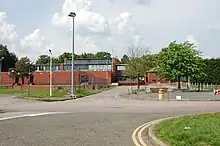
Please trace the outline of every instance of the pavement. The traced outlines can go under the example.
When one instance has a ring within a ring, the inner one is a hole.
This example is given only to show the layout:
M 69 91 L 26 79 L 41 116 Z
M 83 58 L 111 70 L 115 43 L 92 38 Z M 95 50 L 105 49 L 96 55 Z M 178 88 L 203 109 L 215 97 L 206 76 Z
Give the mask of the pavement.
M 196 101 L 192 102 L 166 101 L 134 100 L 130 100 L 115 98 L 120 94 L 124 94 L 128 91 L 128 87 L 118 87 L 104 92 L 79 99 L 60 102 L 45 102 L 19 99 L 15 99 L 9 96 L 1 96 L 0 99 L 0 142 L 1 140 L 0 146 L 47 146 L 58 146 L 62 145 L 71 146 L 135 146 L 131 138 L 133 130 L 144 123 L 161 118 L 171 116 L 175 116 L 185 114 L 209 112 L 216 112 L 220 111 L 220 102 L 210 101 Z M 8 119 L 11 117 L 16 117 L 18 118 Z

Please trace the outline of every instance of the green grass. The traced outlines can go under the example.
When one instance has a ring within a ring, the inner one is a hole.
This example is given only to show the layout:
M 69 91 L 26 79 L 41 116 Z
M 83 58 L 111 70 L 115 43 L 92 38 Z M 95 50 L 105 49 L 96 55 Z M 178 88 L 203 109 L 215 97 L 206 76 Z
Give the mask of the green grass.
M 192 116 L 187 116 L 170 120 L 164 121 L 158 124 L 155 128 L 156 136 L 163 141 L 172 146 L 220 146 L 220 113 L 210 113 L 212 114 L 207 114 Z
M 101 92 L 101 90 L 77 90 L 76 92 L 77 96 L 82 97 L 94 94 Z
M 46 98 L 50 97 L 49 94 L 49 90 L 42 89 L 40 90 L 41 89 L 30 90 L 30 92 L 27 91 L 29 90 L 14 89 L 3 87 L 1 87 L 0 90 L 0 94 L 14 94 L 18 97 L 23 98 Z M 97 90 L 78 90 L 80 89 L 76 90 L 76 94 L 78 97 L 82 97 L 98 93 L 102 91 L 103 91 L 103 89 Z M 61 98 L 67 95 L 68 95 L 68 94 L 67 90 L 53 90 L 52 95 L 52 97 L 57 98 Z

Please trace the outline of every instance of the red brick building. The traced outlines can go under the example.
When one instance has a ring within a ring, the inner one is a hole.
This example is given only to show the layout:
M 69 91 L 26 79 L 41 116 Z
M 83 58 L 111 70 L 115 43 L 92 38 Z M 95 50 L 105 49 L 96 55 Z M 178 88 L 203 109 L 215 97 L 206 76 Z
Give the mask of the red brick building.
M 110 59 L 75 59 L 74 64 L 75 68 L 74 75 L 74 80 L 75 84 L 79 84 L 85 82 L 97 84 L 102 84 L 111 83 L 112 81 L 115 76 L 116 64 L 116 59 L 112 58 L 108 58 Z M 72 71 L 71 61 L 66 61 L 65 63 L 53 65 L 52 68 L 53 72 L 52 75 L 52 81 L 54 85 L 66 85 L 71 84 L 71 69 Z M 32 75 L 32 82 L 37 85 L 48 85 L 49 83 L 50 72 L 49 71 L 50 68 L 49 65 L 35 65 L 36 69 L 36 70 Z M 4 84 L 10 84 L 14 82 L 15 81 L 8 77 L 8 72 L 2 72 L 1 77 L 1 83 Z M 27 77 L 24 81 L 25 84 L 29 83 Z M 22 83 L 21 78 L 18 83 Z
M 111 58 L 107 59 L 75 59 L 74 64 L 75 68 L 74 75 L 74 81 L 76 85 L 86 82 L 88 83 L 99 84 L 105 84 L 120 81 L 125 79 L 123 73 L 124 70 L 126 69 L 124 64 L 116 65 L 116 59 L 114 58 Z M 53 72 L 52 75 L 52 79 L 53 85 L 70 85 L 71 83 L 71 69 L 72 71 L 71 61 L 65 61 L 64 63 L 60 64 L 54 64 L 52 67 Z M 32 82 L 37 85 L 49 85 L 49 79 L 50 75 L 49 68 L 50 70 L 49 65 L 36 65 L 36 70 L 32 75 Z M 149 83 L 155 83 L 163 81 L 163 82 L 167 82 L 167 80 L 163 80 L 157 76 L 156 77 L 156 73 L 152 71 L 148 73 L 147 80 L 145 80 Z M 11 84 L 15 82 L 13 79 L 9 78 L 8 73 L 9 72 L 2 72 L 1 77 L 1 84 Z M 24 81 L 25 84 L 29 83 L 27 77 Z M 21 78 L 18 83 L 22 83 Z

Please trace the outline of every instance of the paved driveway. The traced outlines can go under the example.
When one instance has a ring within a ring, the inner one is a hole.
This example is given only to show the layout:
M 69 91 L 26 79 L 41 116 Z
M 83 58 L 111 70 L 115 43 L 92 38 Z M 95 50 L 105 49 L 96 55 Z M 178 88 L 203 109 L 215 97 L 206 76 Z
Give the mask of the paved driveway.
M 0 118 L 15 114 L 19 115 L 28 113 L 49 112 L 69 112 L 65 114 L 49 115 L 34 117 L 28 117 L 8 120 L 0 121 L 0 135 L 1 133 L 0 141 L 1 141 L 0 145 L 24 146 L 40 146 L 38 145 L 47 146 L 58 146 L 62 145 L 77 146 L 132 146 L 133 144 L 131 139 L 131 135 L 134 129 L 141 124 L 161 117 L 191 113 L 196 113 L 216 111 L 220 111 L 220 102 L 192 102 L 160 101 L 162 102 L 154 101 L 124 100 L 115 98 L 114 96 L 123 92 L 127 92 L 127 87 L 119 87 L 109 91 L 103 92 L 99 94 L 76 100 L 53 103 L 48 103 L 15 99 L 9 97 L 5 98 L 1 97 L 0 101 L 4 101 L 4 104 L 0 104 L 0 109 L 6 110 L 6 113 L 0 113 Z

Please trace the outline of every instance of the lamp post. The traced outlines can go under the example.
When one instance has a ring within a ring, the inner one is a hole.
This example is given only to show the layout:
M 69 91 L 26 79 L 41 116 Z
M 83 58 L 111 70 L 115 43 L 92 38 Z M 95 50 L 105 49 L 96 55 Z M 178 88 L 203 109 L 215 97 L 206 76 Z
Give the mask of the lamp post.
M 50 97 L 52 97 L 52 52 L 49 48 L 50 56 Z
M 105 76 L 106 84 L 106 88 L 108 88 L 108 71 L 109 57 L 108 56 L 104 56 L 105 59 L 106 57 L 106 62 L 105 63 L 106 67 Z
M 0 60 L 0 80 L 2 86 L 2 61 L 4 58 L 5 57 L 1 57 Z
M 73 34 L 72 38 L 73 42 L 72 49 L 72 80 L 71 93 L 71 97 L 74 97 L 74 19 L 76 15 L 76 13 L 72 12 L 70 12 L 70 14 L 68 16 L 73 18 Z
M 106 88 L 108 88 L 108 65 L 109 61 L 107 57 L 106 64 Z
M 29 60 L 28 64 L 29 62 L 29 69 L 28 73 L 29 77 L 28 84 L 28 96 L 30 96 L 30 90 L 31 80 L 30 82 L 31 74 L 31 66 L 33 63 L 32 61 L 32 64 Z

